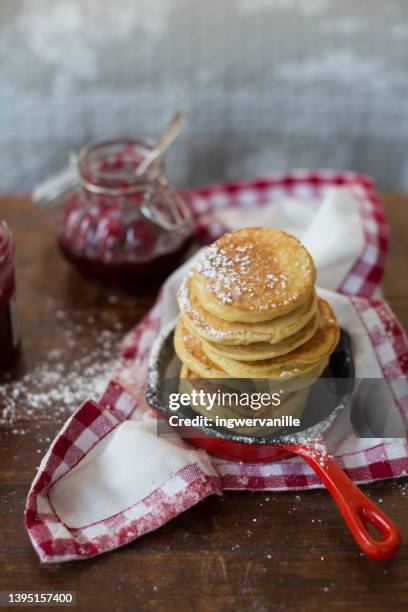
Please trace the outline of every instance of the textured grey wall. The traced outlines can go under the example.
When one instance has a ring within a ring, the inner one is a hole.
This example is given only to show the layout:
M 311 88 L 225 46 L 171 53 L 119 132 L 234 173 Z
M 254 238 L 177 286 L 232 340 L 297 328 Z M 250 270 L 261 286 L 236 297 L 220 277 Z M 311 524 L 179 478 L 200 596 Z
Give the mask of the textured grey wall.
M 175 109 L 185 109 L 189 123 L 168 159 L 169 176 L 178 183 L 198 185 L 213 180 L 255 175 L 295 167 L 331 167 L 356 169 L 374 175 L 382 188 L 408 188 L 408 2 L 404 0 L 56 0 L 0 0 L 0 190 L 22 190 L 64 165 L 69 150 L 91 140 L 124 135 L 156 135 Z

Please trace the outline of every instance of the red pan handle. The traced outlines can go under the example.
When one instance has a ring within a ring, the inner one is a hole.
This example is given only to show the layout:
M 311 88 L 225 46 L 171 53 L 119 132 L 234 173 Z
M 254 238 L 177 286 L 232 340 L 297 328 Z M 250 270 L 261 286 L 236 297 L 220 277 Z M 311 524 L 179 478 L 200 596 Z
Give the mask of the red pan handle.
M 292 444 L 284 448 L 300 456 L 308 463 L 324 484 L 332 496 L 352 534 L 357 544 L 366 555 L 376 560 L 383 560 L 391 558 L 399 548 L 400 542 L 400 535 L 398 529 L 386 515 L 368 498 L 353 483 L 330 455 L 328 455 L 323 443 L 317 445 L 299 444 Z M 382 539 L 376 539 L 368 529 L 370 523 L 379 533 Z

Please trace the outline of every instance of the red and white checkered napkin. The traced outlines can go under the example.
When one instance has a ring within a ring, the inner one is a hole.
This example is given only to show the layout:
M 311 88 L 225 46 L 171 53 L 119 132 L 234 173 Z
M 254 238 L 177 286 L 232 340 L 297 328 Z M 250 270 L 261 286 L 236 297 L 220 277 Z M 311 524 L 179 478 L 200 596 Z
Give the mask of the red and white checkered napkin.
M 225 489 L 274 490 L 315 488 L 322 485 L 311 470 L 301 459 L 295 457 L 268 464 L 243 464 L 215 459 L 186 445 L 176 436 L 156 437 L 156 422 L 147 409 L 144 398 L 149 351 L 162 326 L 176 313 L 176 291 L 191 262 L 187 262 L 166 281 L 154 307 L 126 339 L 117 371 L 99 402 L 86 401 L 67 422 L 44 457 L 28 496 L 25 521 L 32 542 L 42 562 L 54 562 L 86 558 L 114 549 L 158 527 L 207 496 Z M 395 407 L 404 423 L 408 426 L 408 399 L 405 385 L 398 384 L 408 375 L 408 343 L 400 325 L 386 304 L 366 297 L 344 296 L 356 286 L 366 295 L 377 289 L 382 273 L 386 247 L 386 233 L 382 211 L 369 180 L 355 174 L 324 173 L 296 173 L 271 179 L 217 187 L 190 194 L 195 209 L 210 218 L 210 203 L 252 206 L 288 195 L 305 198 L 318 197 L 332 184 L 348 185 L 359 198 L 358 212 L 364 238 L 363 248 L 354 253 L 355 262 L 348 253 L 349 274 L 344 276 L 340 287 L 344 294 L 325 289 L 318 290 L 333 306 L 341 325 L 351 333 L 357 377 L 384 377 L 388 383 L 389 404 Z M 394 439 L 355 440 L 338 417 L 330 431 L 338 450 L 337 459 L 354 481 L 363 482 L 404 475 L 408 469 L 408 447 L 406 441 Z M 332 258 L 332 265 L 339 274 L 339 262 Z M 259 225 L 260 213 L 258 209 L 255 216 Z M 204 228 L 202 216 L 198 224 Z M 341 256 L 348 252 L 339 250 Z
M 330 254 L 343 243 L 353 239 L 354 247 L 358 248 L 358 238 L 355 234 L 356 225 L 360 226 L 363 239 L 361 251 L 351 263 L 350 268 L 345 269 L 343 280 L 332 285 L 318 279 L 318 284 L 351 295 L 372 296 L 382 280 L 388 245 L 388 231 L 381 203 L 375 190 L 375 185 L 369 177 L 352 172 L 298 170 L 269 177 L 252 179 L 236 182 L 215 184 L 189 193 L 192 207 L 198 217 L 198 230 L 203 239 L 211 243 L 225 231 L 239 226 L 268 225 L 289 231 L 300 238 L 312 252 L 315 261 L 321 254 L 320 249 L 313 253 L 315 245 L 304 238 L 313 239 L 317 234 L 322 241 L 322 224 L 326 230 L 327 238 L 331 244 L 331 252 L 325 249 L 326 263 L 332 267 L 333 260 Z M 358 202 L 357 216 L 352 213 L 346 200 L 339 201 L 339 206 L 348 207 L 348 213 L 342 217 L 335 214 L 313 223 L 314 231 L 306 237 L 305 232 L 319 204 L 329 197 L 334 188 L 347 189 Z M 301 208 L 295 206 L 297 202 L 306 204 L 305 209 L 310 214 L 301 214 Z M 340 270 L 336 269 L 335 281 Z M 245 220 L 240 224 L 239 217 Z M 346 252 L 345 257 L 351 254 Z

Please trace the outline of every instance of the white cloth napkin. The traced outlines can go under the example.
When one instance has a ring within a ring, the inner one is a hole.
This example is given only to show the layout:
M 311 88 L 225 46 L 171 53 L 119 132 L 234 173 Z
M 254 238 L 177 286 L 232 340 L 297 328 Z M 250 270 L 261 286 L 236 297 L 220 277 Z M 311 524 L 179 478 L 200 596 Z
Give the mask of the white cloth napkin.
M 88 453 L 86 457 L 51 489 L 49 497 L 54 509 L 68 527 L 78 528 L 97 523 L 108 517 L 114 516 L 131 506 L 138 500 L 144 500 L 151 492 L 164 487 L 164 491 L 177 492 L 177 488 L 184 485 L 183 479 L 179 482 L 172 480 L 170 484 L 165 484 L 186 465 L 194 464 L 199 466 L 207 475 L 217 475 L 207 454 L 187 447 L 176 434 L 170 437 L 158 437 L 156 431 L 156 421 L 146 415 L 144 421 L 125 421 L 110 433 Z

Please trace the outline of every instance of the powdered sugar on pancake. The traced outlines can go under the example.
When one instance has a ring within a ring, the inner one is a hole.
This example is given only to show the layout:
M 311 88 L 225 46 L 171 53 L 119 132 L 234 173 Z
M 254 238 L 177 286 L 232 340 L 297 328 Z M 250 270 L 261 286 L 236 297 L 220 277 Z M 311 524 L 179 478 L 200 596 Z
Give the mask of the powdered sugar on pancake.
M 224 304 L 232 304 L 240 296 L 244 293 L 249 297 L 253 297 L 255 293 L 253 288 L 254 282 L 262 282 L 259 273 L 254 273 L 254 261 L 251 256 L 251 251 L 255 245 L 237 246 L 235 250 L 237 252 L 232 258 L 215 244 L 213 244 L 205 250 L 202 256 L 194 267 L 194 270 L 201 274 L 210 281 L 210 287 L 218 299 Z M 266 288 L 272 288 L 272 275 L 265 284 Z M 265 308 L 269 307 L 265 304 Z
M 234 235 L 224 236 L 220 240 L 207 248 L 193 268 L 193 272 L 204 278 L 206 282 L 207 289 L 224 305 L 232 305 L 240 303 L 250 310 L 267 310 L 289 305 L 299 299 L 299 293 L 291 280 L 291 274 L 287 275 L 284 266 L 285 257 L 269 251 L 265 241 L 258 244 L 256 232 L 254 238 Z M 302 273 L 306 278 L 313 273 L 310 262 L 300 261 Z M 290 265 L 298 267 L 298 262 L 291 260 Z M 264 297 L 261 304 L 259 299 L 261 294 Z M 242 244 L 242 240 L 249 240 L 246 244 Z M 278 249 L 279 245 L 272 248 Z
M 220 340 L 229 335 L 231 335 L 231 332 L 221 330 L 207 324 L 206 322 L 193 307 L 190 296 L 189 279 L 192 276 L 190 272 L 185 278 L 178 292 L 178 301 L 181 312 L 189 314 L 193 320 L 195 324 L 205 330 L 207 334 L 211 336 L 216 340 Z
M 276 287 L 276 285 L 279 285 L 282 289 L 286 289 L 287 287 L 287 277 L 283 274 L 276 275 L 272 274 L 268 274 L 267 277 L 267 284 L 266 282 L 267 287 L 272 289 Z
M 252 249 L 251 245 L 236 248 L 238 252 L 233 259 L 227 256 L 226 252 L 220 249 L 217 245 L 213 244 L 205 250 L 203 255 L 194 267 L 195 270 L 211 281 L 210 284 L 212 290 L 220 301 L 225 304 L 232 303 L 235 297 L 239 296 L 244 291 L 248 290 L 246 277 L 250 272 L 251 256 L 247 253 Z

